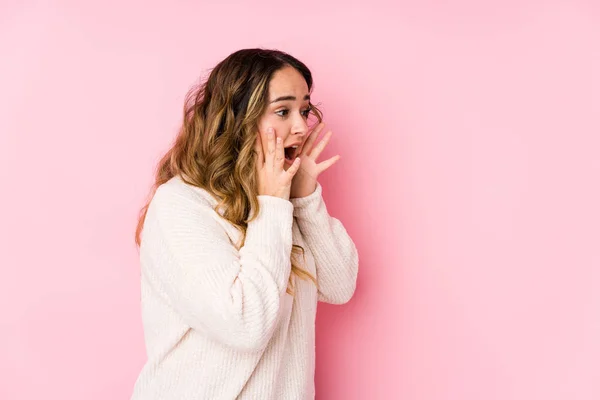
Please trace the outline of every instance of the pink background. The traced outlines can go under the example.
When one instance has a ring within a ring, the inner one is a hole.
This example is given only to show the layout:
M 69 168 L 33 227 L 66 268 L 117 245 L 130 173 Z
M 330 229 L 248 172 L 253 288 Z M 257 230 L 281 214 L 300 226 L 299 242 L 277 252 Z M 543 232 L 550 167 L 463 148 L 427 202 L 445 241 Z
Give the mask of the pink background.
M 314 96 L 335 136 L 326 155 L 341 154 L 344 158 L 321 178 L 330 212 L 342 220 L 360 248 L 361 266 L 356 296 L 345 306 L 320 305 L 317 324 L 317 398 L 324 399 L 598 400 L 600 394 L 600 6 L 591 1 L 421 1 L 269 2 L 25 1 L 0 2 L 0 246 L 0 400 L 33 399 L 88 400 L 127 399 L 145 357 L 139 303 L 139 266 L 133 238 L 137 212 L 147 193 L 155 163 L 172 140 L 180 120 L 183 97 L 190 85 L 221 59 L 241 47 L 276 47 L 299 57 L 313 70 L 316 83 Z

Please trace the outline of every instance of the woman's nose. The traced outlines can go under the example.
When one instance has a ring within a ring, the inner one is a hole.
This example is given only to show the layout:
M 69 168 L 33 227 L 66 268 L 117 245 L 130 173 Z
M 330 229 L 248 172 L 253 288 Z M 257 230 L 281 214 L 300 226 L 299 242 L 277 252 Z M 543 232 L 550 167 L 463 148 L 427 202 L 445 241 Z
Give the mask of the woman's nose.
M 303 118 L 300 119 L 300 120 L 295 123 L 294 128 L 292 131 L 294 134 L 304 136 L 308 132 L 308 128 L 307 121 Z

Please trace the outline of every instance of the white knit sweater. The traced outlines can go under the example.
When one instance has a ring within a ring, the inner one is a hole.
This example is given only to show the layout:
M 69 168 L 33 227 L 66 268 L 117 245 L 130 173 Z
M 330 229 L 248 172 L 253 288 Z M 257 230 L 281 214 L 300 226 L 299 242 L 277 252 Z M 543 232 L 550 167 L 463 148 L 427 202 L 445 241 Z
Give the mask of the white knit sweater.
M 228 400 L 241 399 L 264 400 L 295 400 L 314 399 L 315 343 L 315 321 L 317 300 L 334 304 L 346 303 L 354 294 L 358 268 L 358 256 L 356 248 L 341 222 L 329 215 L 322 197 L 322 188 L 319 183 L 315 192 L 307 197 L 288 200 L 264 195 L 257 197 L 261 208 L 257 218 L 249 224 L 245 243 L 238 252 L 234 246 L 241 234 L 213 209 L 217 202 L 207 191 L 187 184 L 178 175 L 159 187 L 150 203 L 145 222 L 140 250 L 142 319 L 148 360 L 142 369 L 133 389 L 132 400 Z M 305 248 L 304 268 L 317 277 L 318 291 L 312 281 L 295 279 L 295 297 L 286 293 L 291 267 L 290 256 L 293 242 Z

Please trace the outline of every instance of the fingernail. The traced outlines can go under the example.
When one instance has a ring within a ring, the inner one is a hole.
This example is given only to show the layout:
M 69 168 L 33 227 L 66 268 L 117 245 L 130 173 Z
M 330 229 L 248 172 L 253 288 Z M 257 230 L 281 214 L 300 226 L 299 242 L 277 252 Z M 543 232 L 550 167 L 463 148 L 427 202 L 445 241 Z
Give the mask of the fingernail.
M 268 134 L 272 134 L 273 132 L 273 128 L 268 128 L 267 131 Z

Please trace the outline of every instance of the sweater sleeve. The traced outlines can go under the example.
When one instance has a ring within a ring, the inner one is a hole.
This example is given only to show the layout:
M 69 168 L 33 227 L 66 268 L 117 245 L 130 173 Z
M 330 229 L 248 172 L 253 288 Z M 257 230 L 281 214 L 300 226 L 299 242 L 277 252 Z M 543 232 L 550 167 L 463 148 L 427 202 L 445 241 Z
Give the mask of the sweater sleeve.
M 148 272 L 155 280 L 165 296 L 187 325 L 230 347 L 251 351 L 265 349 L 274 331 L 282 298 L 285 294 L 291 268 L 290 257 L 292 246 L 293 207 L 290 201 L 272 196 L 258 196 L 260 211 L 256 219 L 249 223 L 245 243 L 238 251 L 230 240 L 215 211 L 208 204 L 204 204 L 184 194 L 159 188 L 155 194 L 147 214 L 142 241 L 148 238 L 146 249 L 156 258 L 147 263 Z
M 317 182 L 317 188 L 311 195 L 304 197 L 291 199 L 294 209 L 294 214 L 304 239 L 314 256 L 316 265 L 318 289 L 318 299 L 323 302 L 333 304 L 342 304 L 348 302 L 355 292 L 358 269 L 358 253 L 355 245 L 342 224 L 339 220 L 329 215 L 322 194 L 322 186 Z

